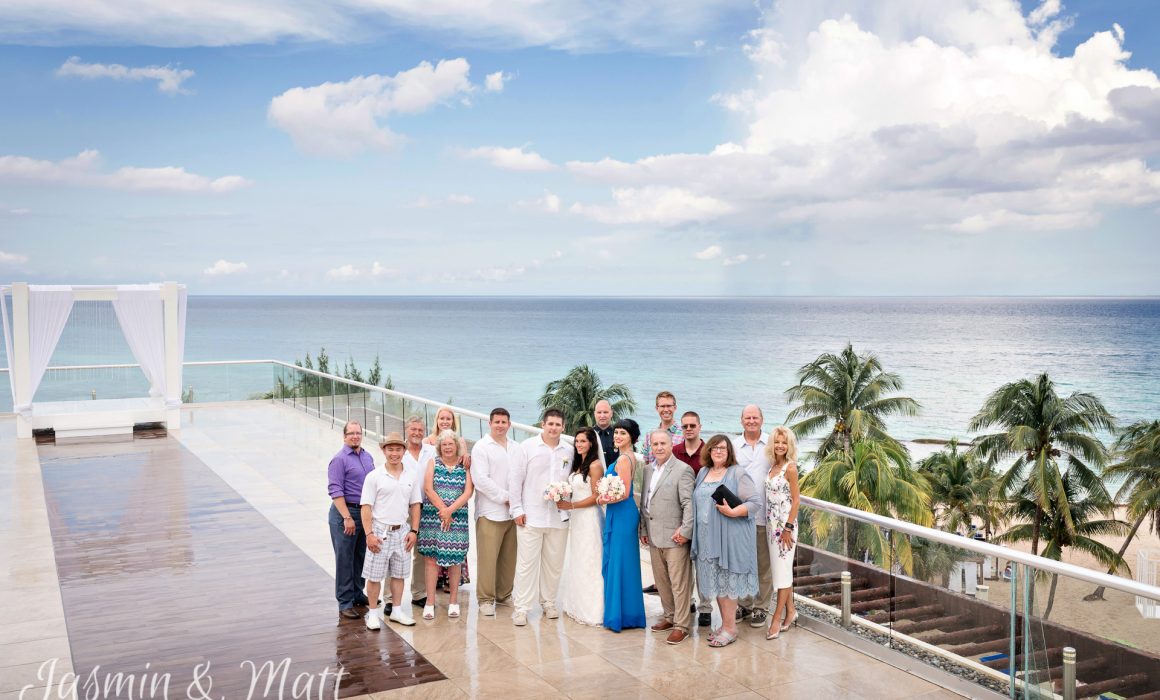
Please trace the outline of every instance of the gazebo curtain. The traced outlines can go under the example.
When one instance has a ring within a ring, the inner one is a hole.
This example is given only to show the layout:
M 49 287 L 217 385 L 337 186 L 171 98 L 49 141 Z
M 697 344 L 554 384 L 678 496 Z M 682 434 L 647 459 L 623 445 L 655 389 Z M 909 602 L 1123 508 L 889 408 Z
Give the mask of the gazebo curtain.
M 119 286 L 116 299 L 112 301 L 113 308 L 129 347 L 149 382 L 151 397 L 165 397 L 166 393 L 163 306 L 159 289 L 154 286 Z
M 14 405 L 14 411 L 27 417 L 31 412 L 31 400 L 42 380 L 49 362 L 66 324 L 73 305 L 72 287 L 29 285 L 29 354 L 30 382 L 28 403 Z M 10 364 L 13 351 L 10 330 L 8 326 L 7 309 L 5 304 L 4 316 L 5 342 Z M 10 371 L 10 382 L 15 403 L 15 381 Z

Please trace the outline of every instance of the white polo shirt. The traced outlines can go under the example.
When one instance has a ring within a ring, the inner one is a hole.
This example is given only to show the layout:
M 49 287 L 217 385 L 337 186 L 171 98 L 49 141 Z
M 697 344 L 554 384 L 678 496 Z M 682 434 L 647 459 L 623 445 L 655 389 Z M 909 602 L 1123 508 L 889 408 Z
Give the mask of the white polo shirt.
M 512 466 L 523 459 L 523 451 L 519 443 L 509 438 L 504 447 L 489 434 L 476 442 L 471 451 L 471 473 L 475 491 L 475 518 L 483 517 L 496 522 L 508 521 L 512 519 L 508 505 L 508 477 Z
M 769 435 L 763 432 L 759 436 L 757 444 L 751 447 L 746 440 L 743 434 L 733 438 L 733 445 L 739 465 L 743 467 L 750 476 L 759 493 L 761 506 L 753 513 L 756 525 L 763 527 L 767 524 L 767 519 L 764 484 L 769 470 L 769 463 L 766 451 Z
M 360 505 L 371 505 L 373 524 L 382 526 L 405 525 L 409 526 L 409 509 L 411 504 L 422 503 L 422 478 L 419 471 L 404 465 L 398 478 L 391 475 L 385 464 L 368 473 L 364 481 Z
M 545 528 L 567 528 L 567 522 L 561 519 L 561 513 L 554 504 L 544 499 L 544 491 L 549 483 L 567 481 L 570 463 L 574 453 L 573 447 L 561 439 L 555 449 L 549 446 L 537 435 L 521 443 L 522 456 L 512 467 L 508 477 L 508 496 L 511 518 L 527 515 L 526 526 Z

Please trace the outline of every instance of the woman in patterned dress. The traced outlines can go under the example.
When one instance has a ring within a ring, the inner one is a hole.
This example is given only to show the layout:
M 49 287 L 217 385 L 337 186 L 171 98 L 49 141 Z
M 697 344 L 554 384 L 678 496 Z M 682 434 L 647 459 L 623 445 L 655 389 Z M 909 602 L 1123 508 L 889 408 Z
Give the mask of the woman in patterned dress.
M 770 620 L 767 639 L 775 639 L 790 628 L 797 616 L 794 606 L 792 591 L 794 556 L 797 538 L 796 522 L 800 501 L 796 460 L 797 456 L 796 438 L 791 430 L 783 425 L 773 430 L 767 449 L 770 468 L 765 483 L 768 525 L 767 530 L 773 585 L 776 592 L 776 601 Z
M 433 431 L 424 438 L 423 442 L 428 445 L 435 446 L 437 437 L 443 430 L 451 430 L 459 434 L 460 430 L 459 418 L 450 406 L 441 406 L 435 413 Z M 447 567 L 438 567 L 437 588 L 449 593 L 450 587 Z M 469 470 L 471 465 L 471 455 L 464 438 L 460 435 L 459 440 L 463 467 Z M 461 586 L 470 582 L 468 563 L 464 561 L 459 582 Z
M 437 572 L 440 567 L 448 567 L 450 582 L 448 617 L 455 618 L 460 616 L 458 596 L 461 567 L 465 563 L 469 547 L 468 503 L 474 491 L 470 474 L 461 464 L 462 451 L 459 437 L 454 431 L 444 430 L 439 434 L 436 444 L 439 454 L 428 463 L 424 485 L 425 501 L 422 507 L 419 532 L 419 553 L 428 558 L 426 566 L 427 602 L 422 615 L 425 620 L 434 619 L 435 609 Z

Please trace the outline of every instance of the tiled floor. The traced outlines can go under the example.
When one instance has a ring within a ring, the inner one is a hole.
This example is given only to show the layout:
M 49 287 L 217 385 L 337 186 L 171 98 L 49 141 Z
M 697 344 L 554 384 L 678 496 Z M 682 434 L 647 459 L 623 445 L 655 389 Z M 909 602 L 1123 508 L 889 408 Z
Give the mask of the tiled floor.
M 957 698 L 932 684 L 800 628 L 768 642 L 760 630 L 743 627 L 740 642 L 723 649 L 709 648 L 700 632 L 680 646 L 669 647 L 658 636 L 637 630 L 616 634 L 563 620 L 547 621 L 534 613 L 527 628 L 514 628 L 503 606 L 496 618 L 479 618 L 470 587 L 464 592 L 464 617 L 452 622 L 441 613 L 437 621 L 394 630 L 448 678 L 407 689 L 373 694 L 373 699 L 493 697 L 507 699 L 551 697 L 592 698 L 866 698 Z M 269 402 L 251 402 L 201 406 L 185 409 L 182 430 L 170 433 L 329 574 L 334 569 L 326 526 L 325 466 L 341 443 L 340 429 Z M 37 662 L 58 654 L 67 662 L 69 657 L 38 460 L 31 442 L 16 442 L 11 420 L 0 420 L 0 559 L 5 565 L 0 591 L 0 700 L 17 697 L 12 691 L 34 681 Z M 660 611 L 656 596 L 645 596 L 650 619 Z M 278 624 L 293 625 L 293 620 L 279 619 Z M 38 700 L 44 695 L 29 691 Z

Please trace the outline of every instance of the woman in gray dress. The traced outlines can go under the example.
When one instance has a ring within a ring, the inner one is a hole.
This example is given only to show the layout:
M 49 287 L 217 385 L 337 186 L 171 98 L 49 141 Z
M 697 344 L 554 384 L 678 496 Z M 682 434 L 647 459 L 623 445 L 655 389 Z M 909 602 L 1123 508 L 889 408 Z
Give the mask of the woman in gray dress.
M 721 627 L 709 634 L 709 645 L 715 647 L 727 646 L 737 640 L 736 611 L 739 598 L 756 595 L 758 591 L 756 529 L 753 514 L 760 505 L 761 495 L 750 476 L 737 463 L 732 444 L 726 436 L 716 435 L 707 441 L 702 452 L 703 467 L 697 475 L 694 493 L 694 522 L 691 554 L 695 563 L 698 588 L 705 596 L 716 596 L 722 619 Z M 712 494 L 722 484 L 740 498 L 742 503 L 735 507 L 714 502 Z

